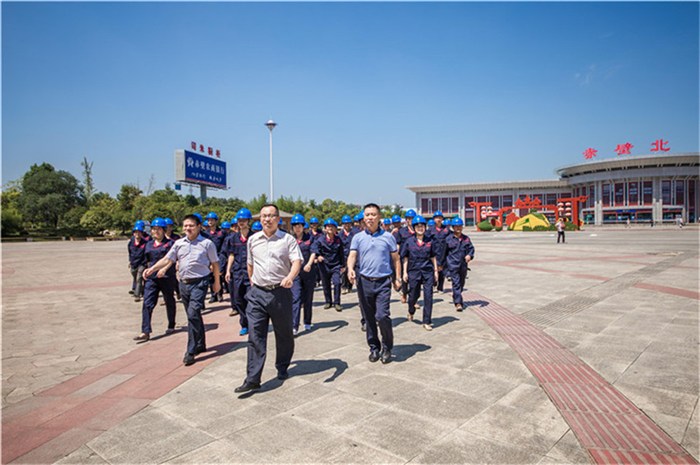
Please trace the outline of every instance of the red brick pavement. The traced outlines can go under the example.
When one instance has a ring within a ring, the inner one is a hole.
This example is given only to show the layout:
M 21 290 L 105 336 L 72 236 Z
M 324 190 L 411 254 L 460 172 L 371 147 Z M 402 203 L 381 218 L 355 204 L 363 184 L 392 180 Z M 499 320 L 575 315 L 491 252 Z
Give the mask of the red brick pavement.
M 679 464 L 698 464 L 695 459 L 620 392 L 574 354 L 538 328 L 519 316 L 478 294 L 465 292 L 465 301 L 487 301 L 487 305 L 480 307 L 471 307 L 475 313 L 500 335 L 520 356 L 569 425 L 582 446 L 586 449 L 595 463 L 606 464 L 656 464 L 660 463 Z
M 43 391 L 33 397 L 3 409 L 2 430 L 2 463 L 53 463 L 145 407 L 154 400 L 161 397 L 198 373 L 209 364 L 228 352 L 244 338 L 238 336 L 238 318 L 228 318 L 228 304 L 208 308 L 204 315 L 208 352 L 198 356 L 195 364 L 188 367 L 182 365 L 187 339 L 186 329 L 165 337 L 154 337 L 149 342 L 138 345 L 130 352 L 89 370 L 71 379 Z

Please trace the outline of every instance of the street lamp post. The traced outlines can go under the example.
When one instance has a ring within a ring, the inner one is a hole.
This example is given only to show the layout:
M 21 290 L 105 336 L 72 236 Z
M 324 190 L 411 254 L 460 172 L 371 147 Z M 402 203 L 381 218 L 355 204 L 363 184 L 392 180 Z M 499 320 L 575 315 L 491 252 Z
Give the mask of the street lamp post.
M 274 201 L 273 177 L 272 141 L 272 130 L 276 127 L 277 123 L 270 119 L 265 124 L 269 130 L 269 142 L 270 164 L 270 202 Z

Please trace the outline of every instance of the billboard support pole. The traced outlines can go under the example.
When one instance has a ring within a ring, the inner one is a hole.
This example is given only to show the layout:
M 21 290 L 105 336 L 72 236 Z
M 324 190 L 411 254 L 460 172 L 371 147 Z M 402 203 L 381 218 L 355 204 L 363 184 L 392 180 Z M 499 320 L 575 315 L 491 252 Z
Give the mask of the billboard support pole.
M 200 183 L 200 204 L 202 204 L 206 201 L 207 195 L 207 186 L 205 185 L 201 185 Z

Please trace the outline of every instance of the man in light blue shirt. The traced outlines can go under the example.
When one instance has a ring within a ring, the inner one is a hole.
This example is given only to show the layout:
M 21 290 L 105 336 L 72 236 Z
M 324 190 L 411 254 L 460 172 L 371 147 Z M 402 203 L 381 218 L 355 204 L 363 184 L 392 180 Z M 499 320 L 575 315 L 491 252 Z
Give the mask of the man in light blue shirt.
M 363 208 L 366 229 L 354 235 L 352 239 L 347 264 L 349 280 L 353 283 L 357 282 L 359 299 L 366 321 L 366 336 L 370 351 L 369 360 L 374 363 L 381 358 L 382 363 L 390 363 L 393 346 L 393 332 L 389 308 L 390 304 L 392 279 L 392 270 L 400 270 L 400 260 L 396 241 L 392 235 L 380 228 L 381 213 L 378 205 L 371 203 Z M 402 286 L 398 271 L 393 285 L 397 290 Z M 358 267 L 357 274 L 354 267 L 357 261 Z M 381 332 L 381 345 L 379 338 Z
M 177 240 L 166 256 L 144 271 L 144 280 L 151 274 L 158 271 L 158 277 L 162 277 L 170 266 L 177 262 L 179 267 L 179 285 L 181 297 L 186 309 L 188 320 L 188 345 L 183 361 L 186 366 L 195 363 L 195 356 L 206 351 L 205 334 L 205 329 L 201 313 L 209 284 L 209 275 L 213 272 L 214 280 L 213 289 L 216 294 L 220 291 L 219 274 L 219 260 L 214 243 L 200 235 L 201 225 L 199 218 L 194 215 L 187 215 L 183 221 L 183 229 L 186 236 Z

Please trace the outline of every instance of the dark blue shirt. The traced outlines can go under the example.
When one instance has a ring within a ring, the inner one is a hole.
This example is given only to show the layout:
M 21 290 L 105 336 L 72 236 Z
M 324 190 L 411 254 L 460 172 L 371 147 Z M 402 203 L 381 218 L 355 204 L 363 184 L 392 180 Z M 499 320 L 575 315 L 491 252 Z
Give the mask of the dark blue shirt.
M 419 244 L 416 236 L 413 236 L 406 239 L 406 240 L 402 245 L 400 251 L 401 259 L 408 258 L 408 272 L 421 272 L 425 271 L 429 272 L 433 272 L 434 270 L 431 258 L 435 256 L 435 252 L 431 242 L 427 241 L 425 237 L 423 242 Z
M 226 237 L 226 234 L 222 229 L 218 228 L 214 232 L 207 230 L 202 232 L 202 235 L 212 241 L 216 247 L 217 253 L 221 252 L 224 241 Z M 204 236 L 204 232 L 206 232 L 207 236 Z
M 165 257 L 174 243 L 174 241 L 165 237 L 161 243 L 157 244 L 154 238 L 146 243 L 145 252 L 148 267 L 153 266 L 156 262 Z M 165 277 L 170 278 L 175 278 L 175 265 L 169 267 L 165 274 Z M 157 273 L 154 273 L 149 276 L 149 279 L 157 279 Z
M 324 258 L 323 262 L 327 268 L 345 267 L 345 257 L 343 244 L 340 238 L 336 235 L 329 239 L 325 234 L 322 237 L 315 240 L 311 246 L 311 252 Z
M 225 240 L 221 251 L 226 254 L 227 258 L 230 254 L 234 254 L 234 261 L 231 268 L 231 272 L 245 272 L 247 275 L 247 242 L 249 237 L 254 233 L 250 229 L 247 236 L 245 236 L 240 232 L 233 233 L 228 235 Z
M 445 262 L 448 268 L 455 270 L 466 266 L 465 258 L 468 254 L 473 260 L 475 249 L 469 237 L 463 234 L 458 238 L 453 234 L 452 234 L 446 238 L 445 257 Z
M 129 263 L 132 268 L 137 268 L 142 265 L 145 266 L 146 264 L 145 248 L 148 241 L 142 238 L 138 245 L 135 241 L 135 236 L 132 236 L 128 243 Z
M 439 229 L 436 227 L 431 227 L 426 233 L 426 235 L 433 244 L 433 246 L 438 262 L 438 266 L 444 266 L 444 251 L 447 238 L 451 233 L 447 227 L 443 227 Z
M 311 235 L 307 233 L 304 233 L 301 240 L 297 239 L 297 242 L 300 248 L 303 258 L 302 266 L 305 266 L 308 262 L 310 258 L 311 253 L 311 249 L 313 242 Z
M 343 244 L 344 251 L 344 255 L 346 262 L 350 251 L 350 247 L 352 239 L 354 234 L 351 229 L 351 232 L 347 232 L 343 229 L 341 229 L 338 236 Z
M 401 245 L 410 237 L 416 236 L 415 235 L 415 231 L 411 230 L 406 226 L 399 228 L 398 232 L 397 245 Z

